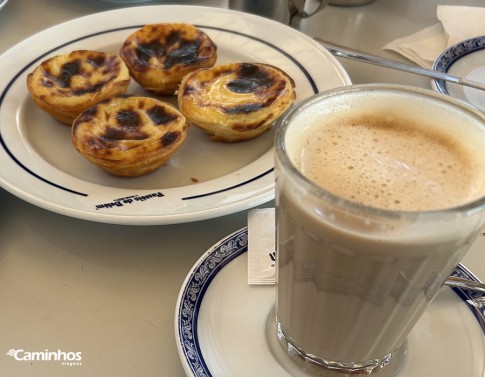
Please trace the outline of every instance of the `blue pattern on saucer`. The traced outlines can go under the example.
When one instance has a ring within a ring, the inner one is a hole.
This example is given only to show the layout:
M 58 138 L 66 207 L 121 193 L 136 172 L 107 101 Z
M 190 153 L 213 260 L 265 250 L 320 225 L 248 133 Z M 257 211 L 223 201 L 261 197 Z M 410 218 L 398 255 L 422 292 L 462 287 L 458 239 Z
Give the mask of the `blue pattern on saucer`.
M 447 73 L 452 65 L 463 57 L 474 52 L 485 49 L 485 36 L 481 36 L 479 37 L 471 38 L 453 45 L 446 50 L 438 57 L 433 66 L 433 69 L 445 73 Z M 437 90 L 442 93 L 449 95 L 446 85 L 446 81 L 438 79 L 434 79 Z
M 247 251 L 248 247 L 248 235 L 246 227 L 228 236 L 212 247 L 191 271 L 182 290 L 179 307 L 177 309 L 176 327 L 183 355 L 191 371 L 195 377 L 212 377 L 201 351 L 198 336 L 197 328 L 199 311 L 205 294 L 212 281 L 223 267 Z M 467 304 L 474 314 L 485 334 L 485 294 L 460 288 L 452 288 Z M 451 275 L 475 281 L 479 281 L 471 272 L 460 264 Z

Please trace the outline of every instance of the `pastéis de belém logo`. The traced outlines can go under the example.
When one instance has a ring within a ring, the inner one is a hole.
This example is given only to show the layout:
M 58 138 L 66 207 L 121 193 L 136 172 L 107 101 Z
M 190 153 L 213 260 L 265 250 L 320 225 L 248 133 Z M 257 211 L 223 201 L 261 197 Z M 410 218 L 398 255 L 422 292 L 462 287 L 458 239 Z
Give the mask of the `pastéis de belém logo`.
M 5 354 L 12 357 L 18 361 L 27 361 L 54 362 L 58 362 L 65 366 L 77 366 L 82 365 L 82 352 L 67 352 L 60 350 L 54 351 L 50 351 L 46 349 L 42 351 L 29 351 L 22 349 L 11 349 Z

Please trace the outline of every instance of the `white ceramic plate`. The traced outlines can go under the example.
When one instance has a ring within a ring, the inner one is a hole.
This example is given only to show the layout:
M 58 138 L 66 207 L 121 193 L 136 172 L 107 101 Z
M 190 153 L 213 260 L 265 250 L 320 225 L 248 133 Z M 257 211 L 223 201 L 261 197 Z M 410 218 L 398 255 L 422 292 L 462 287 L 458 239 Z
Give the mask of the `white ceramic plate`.
M 434 64 L 433 69 L 455 76 L 465 78 L 474 81 L 480 82 L 485 84 L 485 36 L 481 36 L 466 40 L 450 47 L 440 55 Z M 469 103 L 481 110 L 485 112 L 485 92 L 480 90 L 435 79 L 433 80 L 433 86 L 437 91 L 454 97 Z
M 170 22 L 187 22 L 197 25 L 209 35 L 218 46 L 218 63 L 245 61 L 270 63 L 284 69 L 296 81 L 297 101 L 317 92 L 350 83 L 348 76 L 342 67 L 332 56 L 309 37 L 285 25 L 260 17 L 223 9 L 176 5 L 127 8 L 92 15 L 67 22 L 41 32 L 17 45 L 0 57 L 0 185 L 20 198 L 47 209 L 70 216 L 101 222 L 131 224 L 162 224 L 194 221 L 228 214 L 264 203 L 274 197 L 273 156 L 273 132 L 268 132 L 255 140 L 234 144 L 215 143 L 195 127 L 191 127 L 188 139 L 167 165 L 147 176 L 130 179 L 112 177 L 88 162 L 76 152 L 70 141 L 70 128 L 62 125 L 36 107 L 30 98 L 26 86 L 26 75 L 45 58 L 79 49 L 87 49 L 117 52 L 127 36 L 147 23 Z M 128 93 L 148 95 L 134 83 Z
M 230 235 L 216 244 L 203 255 L 190 271 L 181 288 L 177 303 L 175 317 L 175 336 L 180 357 L 187 376 L 192 377 L 252 376 L 307 377 L 312 376 L 303 371 L 287 358 L 271 329 L 270 319 L 274 304 L 274 286 L 248 286 L 247 281 L 247 229 L 245 228 Z M 443 288 L 408 337 L 407 360 L 396 377 L 455 377 L 459 376 L 483 377 L 485 358 L 485 302 L 479 305 L 480 297 L 485 300 L 485 295 L 458 289 Z M 478 280 L 466 269 L 460 265 L 453 274 L 473 280 Z M 465 300 L 474 300 L 477 307 L 469 305 Z

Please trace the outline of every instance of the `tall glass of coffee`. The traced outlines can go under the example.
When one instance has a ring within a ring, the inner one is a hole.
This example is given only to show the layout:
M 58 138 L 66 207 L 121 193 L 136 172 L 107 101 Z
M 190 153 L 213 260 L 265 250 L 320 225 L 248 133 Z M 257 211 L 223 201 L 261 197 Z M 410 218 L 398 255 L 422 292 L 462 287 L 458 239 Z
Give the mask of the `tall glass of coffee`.
M 400 365 L 400 357 L 408 334 L 485 224 L 485 115 L 454 99 L 427 90 L 399 85 L 366 84 L 339 88 L 318 94 L 300 103 L 286 115 L 276 133 L 277 281 L 276 316 L 277 336 L 291 357 L 305 369 L 322 376 L 341 376 L 359 374 L 385 376 L 394 374 Z

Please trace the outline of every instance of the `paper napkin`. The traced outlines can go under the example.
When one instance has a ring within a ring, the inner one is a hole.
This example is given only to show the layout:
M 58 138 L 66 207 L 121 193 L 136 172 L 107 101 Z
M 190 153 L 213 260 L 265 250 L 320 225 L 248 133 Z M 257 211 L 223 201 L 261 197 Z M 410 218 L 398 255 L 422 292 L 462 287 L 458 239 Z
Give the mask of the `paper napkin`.
M 392 50 L 413 61 L 419 65 L 426 68 L 431 68 L 435 61 L 444 50 L 453 45 L 461 41 L 478 36 L 485 35 L 485 7 L 447 6 L 437 6 L 437 17 L 440 22 L 428 27 L 413 34 L 402 38 L 397 39 L 385 45 L 382 49 Z
M 264 209 L 256 209 L 248 211 L 248 284 L 274 284 L 275 282 L 275 216 L 275 208 L 266 208 Z

